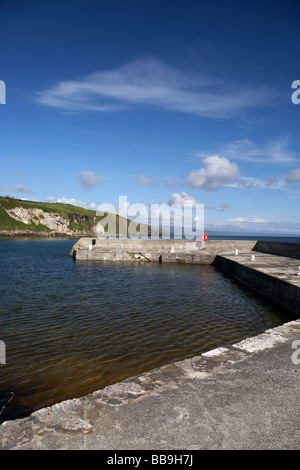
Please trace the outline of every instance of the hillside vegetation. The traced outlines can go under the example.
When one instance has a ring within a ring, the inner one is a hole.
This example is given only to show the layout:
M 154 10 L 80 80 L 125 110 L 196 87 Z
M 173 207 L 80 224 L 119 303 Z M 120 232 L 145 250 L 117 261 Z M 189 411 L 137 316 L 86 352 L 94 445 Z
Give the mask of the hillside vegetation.
M 14 198 L 6 196 L 7 197 L 0 197 L 0 234 L 4 235 L 27 234 L 45 235 L 46 236 L 57 234 L 64 235 L 92 235 L 90 234 L 106 235 L 125 234 L 130 223 L 132 223 L 131 228 L 135 228 L 140 231 L 139 234 L 149 234 L 151 229 L 148 225 L 134 223 L 117 215 L 105 213 L 103 216 L 97 216 L 95 211 L 90 210 L 64 203 L 40 202 L 24 200 Z M 158 231 L 152 230 L 152 234 Z

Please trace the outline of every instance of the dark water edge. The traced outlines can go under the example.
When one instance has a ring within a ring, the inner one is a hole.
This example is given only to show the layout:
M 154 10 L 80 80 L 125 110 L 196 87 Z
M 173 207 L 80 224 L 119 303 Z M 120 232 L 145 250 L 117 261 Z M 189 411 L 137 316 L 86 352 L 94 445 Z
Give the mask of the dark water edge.
M 236 282 L 211 266 L 177 265 L 148 263 L 140 264 L 104 262 L 76 263 L 68 255 L 76 239 L 38 238 L 16 239 L 0 239 L 0 339 L 6 343 L 6 365 L 0 365 L 0 422 L 26 416 L 37 409 L 68 399 L 82 396 L 124 379 L 172 362 L 195 356 L 216 347 L 228 345 L 293 319 L 288 312 Z

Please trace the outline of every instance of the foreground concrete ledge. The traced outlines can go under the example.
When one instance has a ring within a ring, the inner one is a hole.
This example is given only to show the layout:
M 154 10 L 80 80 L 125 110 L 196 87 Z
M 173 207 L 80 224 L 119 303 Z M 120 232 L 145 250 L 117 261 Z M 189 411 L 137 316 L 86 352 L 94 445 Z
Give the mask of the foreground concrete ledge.
M 0 427 L 0 445 L 2 450 L 25 450 L 104 449 L 108 450 L 213 449 L 300 449 L 300 423 L 299 390 L 300 354 L 300 320 L 295 320 L 235 344 L 223 346 L 195 357 L 176 362 L 112 385 L 81 398 L 68 400 L 35 412 L 29 417 L 3 423 Z

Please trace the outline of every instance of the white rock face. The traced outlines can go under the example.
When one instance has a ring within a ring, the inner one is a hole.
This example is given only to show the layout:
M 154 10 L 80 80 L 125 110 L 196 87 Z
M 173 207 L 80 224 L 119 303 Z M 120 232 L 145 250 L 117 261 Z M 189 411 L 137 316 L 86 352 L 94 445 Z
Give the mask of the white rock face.
M 45 226 L 54 231 L 61 233 L 69 233 L 69 221 L 56 213 L 49 213 L 37 208 L 28 209 L 21 207 L 17 207 L 6 211 L 11 217 L 28 225 L 32 222 L 36 224 L 36 225 L 40 224 Z

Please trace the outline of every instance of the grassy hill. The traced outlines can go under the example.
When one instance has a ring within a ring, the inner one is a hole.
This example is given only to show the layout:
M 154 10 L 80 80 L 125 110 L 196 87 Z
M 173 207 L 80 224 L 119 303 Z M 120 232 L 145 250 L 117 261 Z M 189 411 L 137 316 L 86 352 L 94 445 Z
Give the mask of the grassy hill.
M 96 227 L 99 223 L 103 226 L 104 234 L 111 235 L 119 234 L 120 228 L 128 227 L 131 221 L 123 218 L 118 215 L 110 214 L 106 213 L 102 216 L 97 216 L 95 211 L 90 210 L 68 204 L 60 203 L 49 203 L 23 200 L 10 197 L 0 197 L 0 234 L 14 234 L 22 232 L 30 234 L 43 235 L 52 235 L 58 232 L 62 235 L 90 235 L 96 233 Z M 135 227 L 140 230 L 140 234 L 148 234 L 151 230 L 150 226 L 143 224 L 134 224 L 130 226 Z M 111 224 L 113 217 L 116 217 L 115 224 Z M 116 226 L 116 230 L 113 234 L 111 228 Z M 152 230 L 152 234 L 158 231 Z

